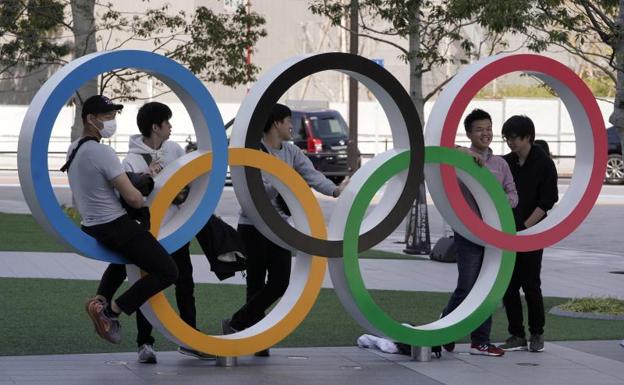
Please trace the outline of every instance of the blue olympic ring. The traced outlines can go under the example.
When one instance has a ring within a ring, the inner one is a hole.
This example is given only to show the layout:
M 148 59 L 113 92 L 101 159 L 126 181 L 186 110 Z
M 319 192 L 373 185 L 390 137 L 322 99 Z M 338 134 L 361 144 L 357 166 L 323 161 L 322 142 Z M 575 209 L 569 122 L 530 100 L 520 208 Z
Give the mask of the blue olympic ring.
M 65 214 L 59 205 L 54 194 L 48 172 L 48 147 L 52 129 L 57 116 L 64 104 L 80 86 L 101 73 L 121 68 L 132 68 L 143 71 L 158 78 L 170 87 L 182 101 L 193 119 L 200 150 L 207 151 L 213 148 L 213 162 L 208 185 L 195 210 L 188 220 L 160 242 L 168 252 L 175 251 L 188 242 L 188 234 L 195 234 L 204 226 L 207 215 L 213 212 L 217 205 L 223 189 L 228 161 L 227 142 L 223 121 L 214 99 L 204 85 L 193 73 L 173 60 L 151 52 L 132 50 L 119 50 L 90 54 L 73 61 L 54 74 L 43 86 L 34 99 L 24 122 L 22 129 L 33 124 L 29 117 L 35 120 L 31 134 L 20 135 L 18 154 L 26 154 L 24 159 L 19 159 L 20 166 L 29 165 L 24 168 L 20 167 L 20 183 L 33 185 L 36 202 L 28 201 L 31 208 L 38 206 L 48 223 L 39 223 L 51 232 L 61 241 L 87 257 L 111 263 L 128 263 L 125 259 L 101 245 L 97 241 L 80 230 Z

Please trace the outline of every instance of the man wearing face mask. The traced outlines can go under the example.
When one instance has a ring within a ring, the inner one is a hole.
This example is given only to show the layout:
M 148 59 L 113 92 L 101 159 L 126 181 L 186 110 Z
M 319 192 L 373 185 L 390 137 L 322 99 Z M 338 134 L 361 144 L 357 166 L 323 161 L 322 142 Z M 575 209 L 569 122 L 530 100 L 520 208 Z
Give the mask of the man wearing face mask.
M 124 107 L 99 94 L 89 98 L 84 102 L 81 114 L 84 127 L 82 137 L 71 144 L 68 150 L 67 162 L 61 170 L 68 172 L 68 178 L 75 205 L 82 218 L 82 230 L 107 247 L 148 273 L 115 299 L 112 298 L 122 282 L 111 280 L 109 275 L 105 272 L 100 282 L 97 295 L 86 302 L 86 310 L 93 322 L 96 332 L 107 341 L 118 344 L 121 340 L 121 332 L 118 317 L 122 312 L 129 315 L 137 311 L 144 302 L 176 281 L 178 274 L 177 266 L 167 252 L 145 227 L 129 217 L 119 200 L 120 195 L 131 208 L 141 208 L 144 204 L 143 195 L 133 186 L 113 149 L 99 142 L 103 138 L 110 138 L 116 131 L 116 114 Z M 111 293 L 109 302 L 101 293 Z

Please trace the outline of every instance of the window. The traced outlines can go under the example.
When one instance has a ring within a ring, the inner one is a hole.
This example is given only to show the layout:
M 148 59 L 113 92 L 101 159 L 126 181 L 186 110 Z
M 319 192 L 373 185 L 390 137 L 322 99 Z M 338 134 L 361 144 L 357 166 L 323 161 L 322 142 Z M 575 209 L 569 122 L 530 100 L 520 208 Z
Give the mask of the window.
M 343 122 L 338 119 L 334 117 L 319 118 L 315 117 L 311 117 L 310 120 L 315 136 L 322 138 L 332 138 L 349 136 L 347 132 L 346 127 Z
M 300 115 L 296 115 L 294 113 L 291 119 L 293 127 L 292 130 L 293 140 L 298 141 L 307 139 L 307 134 L 305 129 L 304 118 Z

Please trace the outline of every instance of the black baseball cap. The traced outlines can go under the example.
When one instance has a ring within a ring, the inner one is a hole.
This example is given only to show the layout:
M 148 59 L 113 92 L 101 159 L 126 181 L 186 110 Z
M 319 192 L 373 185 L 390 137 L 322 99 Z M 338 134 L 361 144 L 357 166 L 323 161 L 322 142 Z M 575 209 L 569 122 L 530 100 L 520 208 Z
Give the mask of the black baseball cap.
M 119 104 L 114 104 L 110 99 L 105 96 L 101 95 L 95 95 L 90 97 L 83 103 L 82 112 L 81 114 L 83 119 L 89 114 L 97 114 L 106 113 L 112 111 L 117 111 L 123 109 L 123 105 Z

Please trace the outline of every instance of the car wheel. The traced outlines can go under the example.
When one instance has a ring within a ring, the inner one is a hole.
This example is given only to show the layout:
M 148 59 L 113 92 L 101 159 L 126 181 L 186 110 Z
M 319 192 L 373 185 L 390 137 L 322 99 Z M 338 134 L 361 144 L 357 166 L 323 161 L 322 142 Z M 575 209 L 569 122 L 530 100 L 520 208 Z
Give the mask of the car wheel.
M 624 183 L 624 162 L 621 154 L 610 154 L 608 158 L 607 165 L 605 180 L 606 184 L 620 184 Z

